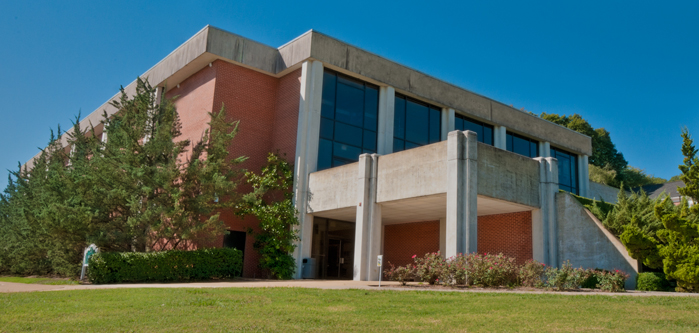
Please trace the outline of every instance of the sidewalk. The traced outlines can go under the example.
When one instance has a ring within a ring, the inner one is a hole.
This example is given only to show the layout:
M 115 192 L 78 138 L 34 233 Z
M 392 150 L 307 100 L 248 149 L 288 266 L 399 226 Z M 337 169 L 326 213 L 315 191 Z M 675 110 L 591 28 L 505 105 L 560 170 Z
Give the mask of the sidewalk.
M 285 280 L 287 281 L 245 279 L 239 281 L 217 282 L 169 283 L 117 284 L 105 285 L 47 285 L 0 282 L 0 293 L 73 290 L 108 289 L 133 288 L 273 288 L 278 287 L 299 288 L 336 289 L 387 290 L 404 291 L 468 292 L 477 293 L 504 293 L 527 294 L 553 294 L 574 296 L 579 295 L 633 296 L 645 297 L 652 296 L 683 297 L 699 297 L 699 294 L 664 292 L 651 292 L 629 291 L 622 293 L 610 293 L 586 290 L 565 292 L 557 292 L 538 290 L 483 289 L 479 288 L 459 289 L 443 288 L 420 288 L 417 283 L 410 283 L 410 287 L 400 287 L 398 282 L 382 282 L 382 287 L 378 289 L 378 281 L 316 280 Z

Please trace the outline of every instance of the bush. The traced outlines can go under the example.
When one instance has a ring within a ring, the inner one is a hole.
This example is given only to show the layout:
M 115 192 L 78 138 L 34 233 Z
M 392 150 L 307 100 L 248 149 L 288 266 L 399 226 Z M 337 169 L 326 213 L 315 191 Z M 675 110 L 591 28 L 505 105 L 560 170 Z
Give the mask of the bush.
M 644 291 L 671 291 L 675 288 L 671 284 L 666 278 L 665 274 L 658 272 L 645 272 L 637 274 L 637 290 Z
M 539 287 L 543 285 L 543 279 L 544 273 L 546 269 L 546 265 L 535 260 L 528 260 L 525 264 L 520 267 L 519 272 L 519 280 L 522 286 L 529 287 Z
M 582 268 L 574 269 L 568 260 L 561 265 L 562 268 L 548 267 L 545 272 L 546 280 L 545 285 L 546 287 L 561 290 L 578 289 L 586 277 L 586 272 Z
M 388 264 L 390 267 L 384 273 L 387 280 L 393 281 L 397 281 L 401 283 L 401 285 L 405 286 L 408 280 L 414 279 L 415 275 L 415 266 L 411 265 L 403 266 L 395 266 L 389 262 Z
M 584 274 L 584 278 L 582 282 L 580 287 L 583 288 L 594 289 L 598 288 L 599 281 L 597 273 L 604 270 L 599 269 L 596 269 L 592 270 L 585 270 L 583 274 Z
M 431 285 L 433 285 L 438 282 L 440 277 L 444 275 L 445 272 L 448 268 L 447 261 L 441 257 L 439 250 L 438 252 L 430 253 L 425 254 L 423 258 L 418 258 L 416 254 L 413 256 L 417 276 L 421 278 L 421 280 L 427 282 Z
M 519 271 L 514 258 L 507 257 L 501 253 L 497 255 L 487 254 L 480 254 L 474 253 L 466 255 L 468 265 L 466 269 L 467 275 L 467 284 L 471 284 L 480 285 L 485 287 L 508 286 L 513 286 L 517 285 L 518 275 Z
M 216 248 L 191 251 L 174 250 L 170 251 L 141 253 L 135 252 L 108 252 L 98 253 L 92 256 L 89 262 L 88 277 L 91 282 L 96 284 L 133 282 L 164 282 L 198 280 L 217 278 L 227 278 L 240 276 L 242 269 L 242 252 L 236 249 L 226 248 Z
M 597 286 L 603 291 L 612 292 L 620 292 L 625 290 L 625 281 L 628 279 L 629 275 L 624 272 L 617 270 L 612 272 L 606 271 L 596 271 L 595 274 L 599 282 Z

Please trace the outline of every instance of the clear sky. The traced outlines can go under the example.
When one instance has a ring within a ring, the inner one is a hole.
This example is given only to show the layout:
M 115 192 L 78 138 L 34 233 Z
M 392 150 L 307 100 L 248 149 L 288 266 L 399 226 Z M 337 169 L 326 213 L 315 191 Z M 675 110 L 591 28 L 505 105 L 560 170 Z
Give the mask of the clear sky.
M 677 166 L 682 161 L 680 131 L 684 125 L 699 139 L 699 1 L 552 1 L 548 2 L 496 1 L 403 1 L 392 3 L 385 1 L 281 1 L 275 2 L 251 1 L 1 1 L 0 7 L 0 189 L 6 186 L 7 171 L 35 155 L 48 142 L 49 130 L 60 124 L 66 130 L 80 110 L 86 116 L 115 94 L 121 85 L 127 85 L 207 24 L 277 47 L 307 31 L 313 29 L 493 99 L 538 113 L 580 114 L 595 127 L 605 127 L 630 164 L 666 179 L 679 173 Z

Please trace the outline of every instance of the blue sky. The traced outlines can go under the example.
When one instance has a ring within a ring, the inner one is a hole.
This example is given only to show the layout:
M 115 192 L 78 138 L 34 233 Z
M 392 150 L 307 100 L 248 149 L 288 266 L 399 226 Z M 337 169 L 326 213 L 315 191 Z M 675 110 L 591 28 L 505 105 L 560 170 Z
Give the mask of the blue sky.
M 666 179 L 679 173 L 677 166 L 682 161 L 680 131 L 684 125 L 699 138 L 699 1 L 597 1 L 571 2 L 460 1 L 342 2 L 186 1 L 148 2 L 132 1 L 3 1 L 0 5 L 0 140 L 0 187 L 6 187 L 7 170 L 32 157 L 48 142 L 49 130 L 59 124 L 66 129 L 80 110 L 86 116 L 115 94 L 120 86 L 128 84 L 207 24 L 277 47 L 310 29 L 314 29 L 475 92 L 536 113 L 582 114 L 595 127 L 605 127 L 630 164 Z

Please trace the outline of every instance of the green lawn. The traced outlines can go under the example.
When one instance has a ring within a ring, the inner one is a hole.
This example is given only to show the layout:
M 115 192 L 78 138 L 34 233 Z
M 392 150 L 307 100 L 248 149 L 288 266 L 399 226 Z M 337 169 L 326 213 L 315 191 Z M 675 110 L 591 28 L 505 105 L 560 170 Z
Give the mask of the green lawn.
M 39 278 L 17 277 L 0 277 L 0 282 L 9 282 L 30 284 L 34 284 L 57 285 L 75 285 L 79 282 L 72 280 L 65 279 L 43 278 Z
M 326 290 L 291 288 L 236 288 L 222 289 L 112 289 L 0 294 L 0 332 L 37 331 L 111 332 L 116 331 L 154 332 L 203 331 L 223 332 L 232 331 L 331 331 L 335 332 L 376 331 L 594 331 L 600 330 L 627 331 L 699 331 L 699 298 L 690 297 L 654 297 L 584 296 L 404 291 Z

